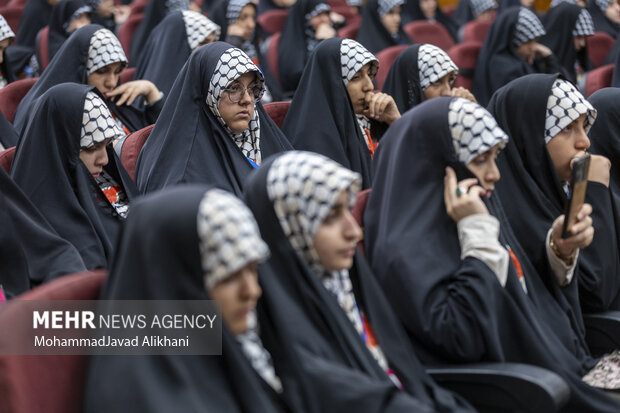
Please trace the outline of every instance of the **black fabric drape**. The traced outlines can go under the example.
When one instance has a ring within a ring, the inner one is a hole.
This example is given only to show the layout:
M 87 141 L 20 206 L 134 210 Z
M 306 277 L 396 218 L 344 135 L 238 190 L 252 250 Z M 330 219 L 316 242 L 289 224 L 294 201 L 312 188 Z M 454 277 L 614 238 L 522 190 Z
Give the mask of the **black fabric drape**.
M 65 27 L 69 25 L 73 14 L 80 8 L 86 6 L 85 0 L 62 0 L 53 7 L 49 23 L 48 51 L 50 60 L 53 58 L 64 42 L 69 36 Z
M 53 7 L 45 0 L 28 0 L 25 5 L 19 24 L 15 45 L 25 46 L 31 49 L 34 54 L 36 37 L 39 31 L 49 23 Z
M 457 8 L 454 13 L 452 17 L 453 21 L 460 27 L 473 20 L 475 17 L 473 13 L 470 0 L 460 0 L 458 3 Z
M 383 88 L 383 92 L 392 95 L 401 114 L 425 100 L 425 96 L 421 86 L 419 77 L 418 56 L 419 44 L 414 44 L 401 52 L 391 66 L 385 81 Z
M 67 241 L 59 237 L 32 203 L 9 177 L 4 170 L 0 167 L 0 220 L 2 220 L 2 229 L 0 233 L 0 255 L 1 269 L 0 284 L 7 298 L 11 298 L 43 282 L 68 274 L 80 272 L 86 269 L 82 260 L 76 249 Z
M 288 111 L 282 129 L 291 142 L 294 148 L 300 150 L 307 150 L 320 153 L 361 174 L 364 188 L 369 187 L 372 174 L 370 153 L 356 118 L 350 98 L 342 79 L 340 50 L 342 39 L 334 38 L 323 41 L 312 54 L 300 81 L 299 86 Z
M 167 0 L 154 0 L 148 2 L 144 12 L 144 17 L 132 36 L 130 44 L 130 52 L 128 57 L 130 66 L 134 66 L 138 64 L 148 38 L 153 29 L 169 14 L 166 6 Z
M 565 411 L 617 411 L 619 406 L 602 392 L 583 383 L 581 377 L 591 365 L 577 359 L 541 318 L 545 319 L 525 293 L 518 280 L 515 267 L 510 264 L 506 286 L 502 287 L 496 276 L 485 263 L 471 257 L 462 260 L 456 225 L 444 210 L 444 176 L 447 165 L 453 167 L 460 179 L 473 176 L 456 156 L 448 123 L 448 108 L 452 98 L 440 97 L 423 103 L 407 113 L 390 127 L 375 153 L 374 162 L 376 172 L 365 215 L 365 246 L 372 267 L 391 303 L 427 362 L 451 362 L 502 361 L 528 363 L 551 369 L 564 378 L 571 388 L 571 398 Z M 496 212 L 489 202 L 490 213 Z
M 524 75 L 537 72 L 554 73 L 559 71 L 560 67 L 554 54 L 545 59 L 537 59 L 532 66 L 518 56 L 512 43 L 520 9 L 520 7 L 514 7 L 499 13 L 496 19 L 490 28 L 479 55 L 474 72 L 473 93 L 480 104 L 485 105 L 489 102 L 492 94 L 499 88 L 512 80 Z
M 69 83 L 55 86 L 45 93 L 33 103 L 30 118 L 22 133 L 12 166 L 11 176 L 17 184 L 39 209 L 45 218 L 60 236 L 68 240 L 79 252 L 87 269 L 107 268 L 121 222 L 116 212 L 104 196 L 97 183 L 79 157 L 80 149 L 80 134 L 84 109 L 84 101 L 87 93 L 95 88 Z M 110 145 L 107 151 L 109 163 L 103 168 L 124 190 L 130 202 L 137 190 Z
M 103 27 L 96 25 L 87 25 L 75 31 L 63 45 L 39 79 L 24 97 L 18 106 L 15 116 L 14 123 L 16 130 L 22 131 L 29 118 L 29 112 L 35 100 L 51 87 L 58 84 L 68 82 L 87 84 L 88 80 L 88 74 L 86 70 L 90 40 L 94 33 Z M 123 121 L 124 125 L 132 132 L 154 123 L 161 108 L 162 101 L 155 103 L 151 106 L 147 106 L 143 109 L 137 109 L 131 105 L 116 106 L 113 101 L 104 99 L 111 112 Z
M 271 248 L 271 256 L 266 264 L 274 278 L 263 279 L 264 300 L 288 327 L 291 345 L 301 356 L 303 372 L 320 396 L 316 401 L 321 411 L 381 412 L 385 411 L 448 412 L 471 411 L 466 403 L 436 385 L 424 371 L 407 339 L 362 257 L 357 253 L 353 269 L 350 273 L 358 303 L 367 316 L 381 347 L 404 387 L 404 392 L 395 387 L 370 353 L 334 297 L 325 289 L 320 280 L 300 258 L 284 234 L 267 194 L 267 175 L 273 161 L 269 160 L 263 167 L 252 174 L 244 190 L 246 203 L 258 218 L 261 235 Z
M 8 121 L 2 112 L 0 112 L 0 141 L 5 149 L 16 145 L 18 141 L 19 137 L 15 129 L 12 124 Z
M 221 55 L 232 46 L 223 42 L 216 42 L 204 46 L 193 52 L 174 83 L 155 126 L 138 159 L 136 170 L 136 181 L 142 193 L 150 192 L 172 185 L 191 182 L 212 184 L 228 190 L 238 195 L 242 194 L 243 182 L 253 167 L 244 155 L 207 107 L 206 100 L 209 84 Z M 259 102 L 255 107 L 260 119 L 260 147 L 263 160 L 275 153 L 292 149 L 286 138 L 267 114 Z
M 547 12 L 541 19 L 547 34 L 540 39 L 540 43 L 549 47 L 557 58 L 561 67 L 561 73 L 569 80 L 574 83 L 577 79 L 575 69 L 575 63 L 578 62 L 585 72 L 594 68 L 588 58 L 587 47 L 582 48 L 579 52 L 575 50 L 572 33 L 579 15 L 583 9 L 579 6 L 571 3 L 563 2 Z
M 402 24 L 404 25 L 410 22 L 420 20 L 427 20 L 419 5 L 419 0 L 411 0 L 404 3 L 401 14 L 402 18 Z M 455 42 L 458 42 L 458 31 L 459 27 L 451 17 L 445 14 L 437 2 L 434 20 L 444 26 L 448 31 Z M 416 42 L 416 39 L 412 40 Z
M 259 378 L 225 324 L 222 328 L 222 356 L 95 356 L 90 359 L 85 399 L 85 412 L 92 413 L 116 411 L 161 412 L 179 411 L 190 412 L 285 412 L 264 389 Z M 117 244 L 118 255 L 115 259 L 101 297 L 108 300 L 210 300 L 204 286 L 204 274 L 202 270 L 197 221 L 199 204 L 209 187 L 198 185 L 188 185 L 166 190 L 143 198 L 134 205 Z M 296 406 L 295 411 L 304 413 L 302 406 Z M 285 391 L 289 390 L 285 381 Z
M 489 105 L 489 110 L 496 118 L 499 125 L 510 135 L 511 143 L 497 161 L 503 178 L 497 184 L 498 194 L 511 221 L 516 236 L 547 286 L 553 291 L 556 282 L 550 271 L 545 246 L 546 236 L 554 220 L 563 213 L 566 197 L 562 185 L 546 147 L 544 136 L 547 103 L 551 88 L 558 76 L 535 74 L 516 80 L 496 92 Z M 592 219 L 596 235 L 591 245 L 580 252 L 573 284 L 577 281 L 580 301 L 584 311 L 599 311 L 613 308 L 620 290 L 620 280 L 617 276 L 620 265 L 609 189 L 600 183 L 589 182 L 585 201 L 593 205 Z M 573 297 L 577 290 L 569 285 L 568 297 Z M 578 315 L 578 308 L 576 304 L 574 312 Z
M 413 43 L 407 34 L 403 31 L 402 24 L 399 26 L 399 30 L 395 38 L 390 34 L 381 21 L 378 11 L 378 0 L 369 0 L 363 8 L 362 12 L 361 23 L 356 40 L 371 52 L 375 54 L 386 48 L 393 46 Z
M 620 28 L 620 25 L 611 21 L 600 8 L 595 1 L 590 1 L 587 8 L 593 20 L 595 31 L 604 32 L 610 35 L 615 39 Z

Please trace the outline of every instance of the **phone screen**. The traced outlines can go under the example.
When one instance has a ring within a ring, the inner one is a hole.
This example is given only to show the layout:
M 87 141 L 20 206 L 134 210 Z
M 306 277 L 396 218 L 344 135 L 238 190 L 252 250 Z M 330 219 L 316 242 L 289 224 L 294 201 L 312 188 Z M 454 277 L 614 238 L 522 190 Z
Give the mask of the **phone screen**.
M 567 238 L 573 236 L 568 229 L 572 227 L 577 221 L 577 215 L 585 200 L 588 178 L 590 159 L 590 155 L 587 154 L 576 159 L 573 163 L 571 182 L 571 192 L 566 204 L 565 211 L 565 218 L 562 233 L 562 238 Z

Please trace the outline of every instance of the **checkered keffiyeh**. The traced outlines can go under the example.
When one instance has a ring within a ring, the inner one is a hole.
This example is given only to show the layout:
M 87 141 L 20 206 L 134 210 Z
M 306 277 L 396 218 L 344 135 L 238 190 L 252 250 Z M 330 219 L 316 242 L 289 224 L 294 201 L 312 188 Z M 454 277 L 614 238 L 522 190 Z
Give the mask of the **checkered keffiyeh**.
M 83 149 L 89 148 L 96 144 L 104 141 L 107 139 L 117 140 L 125 136 L 124 132 L 118 127 L 109 110 L 105 103 L 96 93 L 89 91 L 86 96 L 84 107 L 81 131 L 80 134 L 80 147 Z
M 521 6 L 515 27 L 513 39 L 513 46 L 518 47 L 527 42 L 543 36 L 546 34 L 544 27 L 536 15 L 530 10 Z
M 432 84 L 438 81 L 449 73 L 458 72 L 458 68 L 445 51 L 433 45 L 427 44 L 422 44 L 418 50 L 418 65 L 420 84 L 423 90 Z
M 554 137 L 570 124 L 584 114 L 588 114 L 584 126 L 587 133 L 593 124 L 596 118 L 597 112 L 590 103 L 576 88 L 571 82 L 561 79 L 557 79 L 552 86 L 551 93 L 547 102 L 547 108 L 545 124 L 545 143 L 547 143 Z
M 89 75 L 95 71 L 110 64 L 118 62 L 127 63 L 127 59 L 118 38 L 110 31 L 106 29 L 100 29 L 95 32 L 91 38 L 86 65 L 86 70 Z

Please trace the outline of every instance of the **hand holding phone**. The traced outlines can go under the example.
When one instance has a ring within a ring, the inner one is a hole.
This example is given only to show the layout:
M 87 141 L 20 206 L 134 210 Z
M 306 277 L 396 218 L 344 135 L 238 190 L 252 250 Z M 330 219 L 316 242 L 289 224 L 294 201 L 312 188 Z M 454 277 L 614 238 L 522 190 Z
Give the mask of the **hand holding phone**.
M 590 154 L 586 154 L 577 158 L 573 161 L 569 195 L 565 208 L 565 217 L 562 232 L 562 238 L 568 238 L 572 236 L 570 230 L 577 221 L 577 215 L 585 201 L 590 161 Z

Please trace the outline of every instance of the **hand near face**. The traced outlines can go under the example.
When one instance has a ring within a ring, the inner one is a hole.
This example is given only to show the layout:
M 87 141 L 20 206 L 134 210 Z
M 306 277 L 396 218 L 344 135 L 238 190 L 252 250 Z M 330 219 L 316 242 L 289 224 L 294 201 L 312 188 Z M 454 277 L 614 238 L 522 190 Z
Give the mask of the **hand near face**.
M 315 38 L 318 39 L 326 39 L 331 38 L 336 36 L 336 32 L 334 28 L 328 23 L 323 23 L 318 26 L 315 31 Z
M 468 216 L 476 214 L 489 214 L 488 210 L 481 198 L 486 194 L 486 190 L 477 184 L 477 179 L 473 178 L 468 178 L 457 183 L 456 175 L 454 171 L 451 167 L 447 167 L 444 182 L 444 200 L 446 207 L 446 211 L 451 218 L 457 223 L 462 219 Z M 457 187 L 461 193 L 457 195 Z
M 533 49 L 533 52 L 528 62 L 533 65 L 535 59 L 540 58 L 544 58 L 550 56 L 552 53 L 551 49 L 546 46 L 536 42 L 536 43 Z
M 596 155 L 592 154 L 590 159 L 590 163 L 588 179 L 590 181 L 597 182 L 601 183 L 607 187 L 609 187 L 611 163 L 609 159 L 605 157 L 600 155 Z
M 128 18 L 131 12 L 130 6 L 126 5 L 121 5 L 119 6 L 115 6 L 114 11 L 113 11 L 115 23 L 118 25 L 124 23 Z
M 563 225 L 565 216 L 561 215 L 553 222 L 552 227 L 551 239 L 557 247 L 560 253 L 559 257 L 563 259 L 567 259 L 574 255 L 577 248 L 584 248 L 590 245 L 593 239 L 594 233 L 594 229 L 592 225 L 592 217 L 591 219 L 592 208 L 590 204 L 583 204 L 577 215 L 577 221 L 569 231 L 573 234 L 571 237 L 564 239 L 561 238 Z
M 464 98 L 472 102 L 477 103 L 477 101 L 473 94 L 467 89 L 463 87 L 456 87 L 451 89 L 451 96 L 453 97 L 457 97 Z
M 395 120 L 400 119 L 401 115 L 395 102 L 391 95 L 380 92 L 376 93 L 373 91 L 366 93 L 365 97 L 366 107 L 363 112 L 364 115 L 371 119 L 386 123 L 390 126 Z
M 123 84 L 117 87 L 106 95 L 107 98 L 111 98 L 116 96 L 120 96 L 116 101 L 116 105 L 120 106 L 124 104 L 129 105 L 133 104 L 133 103 L 138 96 L 144 96 L 148 104 L 152 104 L 160 98 L 162 97 L 162 94 L 153 83 L 147 80 L 135 80 Z

